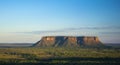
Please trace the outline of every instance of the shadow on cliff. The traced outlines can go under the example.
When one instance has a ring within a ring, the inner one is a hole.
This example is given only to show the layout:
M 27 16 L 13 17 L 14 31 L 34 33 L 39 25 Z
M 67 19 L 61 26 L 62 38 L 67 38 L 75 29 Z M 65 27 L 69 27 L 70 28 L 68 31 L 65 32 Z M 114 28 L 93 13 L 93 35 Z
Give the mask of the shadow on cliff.
M 80 45 L 83 45 L 84 43 L 84 42 L 83 38 L 85 37 L 77 37 L 77 41 L 78 39 L 77 43 Z
M 66 46 L 68 41 L 67 42 L 68 38 L 69 37 L 57 36 L 59 37 L 55 37 L 55 42 L 54 46 Z M 77 41 L 78 39 L 77 44 L 79 45 L 83 45 L 85 43 L 83 39 L 85 37 L 77 37 Z
M 62 37 L 57 37 L 55 38 L 55 42 L 54 46 L 60 46 L 64 45 L 64 44 L 68 38 L 67 37 L 65 38 L 61 36 Z

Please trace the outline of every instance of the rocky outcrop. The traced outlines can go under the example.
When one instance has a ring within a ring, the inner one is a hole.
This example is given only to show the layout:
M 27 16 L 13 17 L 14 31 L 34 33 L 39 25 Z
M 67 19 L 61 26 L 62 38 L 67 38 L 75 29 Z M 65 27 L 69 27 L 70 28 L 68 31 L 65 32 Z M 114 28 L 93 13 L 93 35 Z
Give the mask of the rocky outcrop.
M 46 36 L 44 37 L 39 41 L 35 44 L 32 46 L 41 47 L 46 47 L 51 46 L 55 47 L 62 46 L 75 46 L 88 45 L 98 45 L 102 44 L 99 39 L 98 37 L 84 36 L 76 36 L 78 37 L 74 36 Z

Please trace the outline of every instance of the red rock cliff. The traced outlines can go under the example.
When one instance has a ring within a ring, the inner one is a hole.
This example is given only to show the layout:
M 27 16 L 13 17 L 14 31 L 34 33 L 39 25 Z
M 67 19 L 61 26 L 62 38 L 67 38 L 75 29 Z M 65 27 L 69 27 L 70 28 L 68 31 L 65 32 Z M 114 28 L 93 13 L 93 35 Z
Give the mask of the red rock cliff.
M 76 36 L 78 37 L 72 36 L 46 36 L 44 37 L 39 41 L 35 44 L 33 45 L 35 46 L 39 46 L 37 47 L 42 46 L 40 47 L 53 46 L 55 47 L 60 46 L 74 46 L 87 45 L 97 45 L 101 44 L 101 43 L 98 37 L 84 36 Z

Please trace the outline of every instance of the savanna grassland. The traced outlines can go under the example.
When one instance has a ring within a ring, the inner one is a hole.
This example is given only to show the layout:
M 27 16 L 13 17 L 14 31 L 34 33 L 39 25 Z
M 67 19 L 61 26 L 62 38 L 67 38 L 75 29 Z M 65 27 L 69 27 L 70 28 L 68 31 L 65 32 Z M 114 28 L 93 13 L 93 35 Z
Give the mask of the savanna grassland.
M 81 65 L 79 64 L 86 65 L 94 65 L 98 64 L 102 65 L 100 64 L 109 65 L 117 65 L 117 64 L 119 65 L 120 64 L 119 60 L 120 62 L 120 49 L 108 48 L 110 49 L 106 48 L 87 48 L 75 47 L 77 48 L 72 47 L 68 48 L 64 47 L 53 47 L 39 48 L 31 47 L 27 47 L 25 48 L 0 48 L 0 65 L 7 65 L 5 64 L 12 65 Z

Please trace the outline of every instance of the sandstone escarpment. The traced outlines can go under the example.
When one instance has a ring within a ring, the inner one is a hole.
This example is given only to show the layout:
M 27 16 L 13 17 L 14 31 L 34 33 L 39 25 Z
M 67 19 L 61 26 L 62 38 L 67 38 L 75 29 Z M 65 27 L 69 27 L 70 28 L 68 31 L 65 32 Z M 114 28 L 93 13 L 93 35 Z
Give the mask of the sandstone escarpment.
M 84 36 L 76 36 L 78 37 L 74 36 L 46 36 L 44 37 L 39 41 L 35 44 L 33 46 L 40 47 L 44 47 L 48 46 L 46 47 L 51 46 L 55 47 L 60 46 L 75 46 L 88 45 L 97 45 L 102 44 L 99 39 L 98 37 Z

